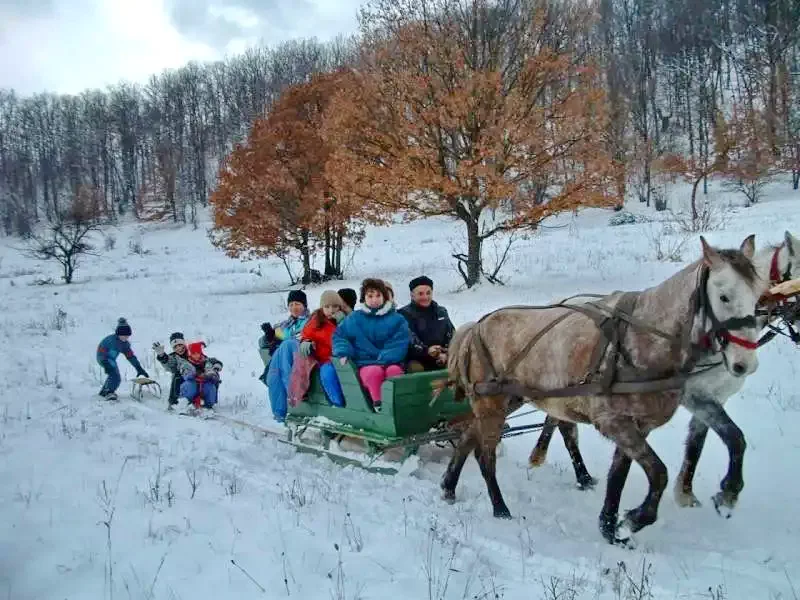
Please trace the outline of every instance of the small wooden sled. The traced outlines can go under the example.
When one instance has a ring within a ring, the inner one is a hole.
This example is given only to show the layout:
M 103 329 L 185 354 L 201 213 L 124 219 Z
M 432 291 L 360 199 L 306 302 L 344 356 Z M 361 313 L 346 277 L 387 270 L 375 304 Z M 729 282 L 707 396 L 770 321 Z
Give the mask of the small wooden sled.
M 154 396 L 160 398 L 162 394 L 161 386 L 158 382 L 150 378 L 140 376 L 132 379 L 131 397 L 137 400 L 142 401 L 145 389 Z

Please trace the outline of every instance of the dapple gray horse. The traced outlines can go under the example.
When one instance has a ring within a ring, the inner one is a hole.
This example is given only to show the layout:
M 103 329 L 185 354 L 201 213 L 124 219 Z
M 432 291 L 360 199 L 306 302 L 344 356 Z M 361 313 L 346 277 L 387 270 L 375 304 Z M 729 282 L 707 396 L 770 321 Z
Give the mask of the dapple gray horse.
M 539 437 L 528 462 L 533 468 L 545 463 L 549 443 L 557 426 L 562 436 L 571 459 L 579 489 L 593 488 L 597 481 L 588 473 L 578 447 L 577 427 L 575 423 L 560 421 L 548 415 Z M 796 273 L 797 253 L 800 243 L 790 232 L 786 230 L 782 244 L 766 246 L 755 254 L 753 263 L 760 278 L 769 282 L 769 287 L 788 280 Z M 708 426 L 694 415 L 690 421 L 682 466 L 674 485 L 675 501 L 682 506 L 701 506 L 692 489 L 693 477 L 701 455 L 708 430 Z M 726 368 L 719 359 L 716 367 L 704 375 L 689 379 L 682 393 L 689 396 L 700 395 L 709 396 L 722 406 L 729 398 L 740 391 L 746 378 L 729 375 Z M 757 320 L 759 329 L 763 329 L 767 320 L 760 316 Z
M 754 236 L 747 237 L 739 250 L 715 250 L 701 237 L 703 257 L 660 284 L 640 292 L 611 294 L 598 301 L 540 307 L 507 307 L 492 312 L 476 322 L 461 327 L 450 347 L 447 378 L 438 387 L 455 387 L 455 394 L 469 397 L 475 417 L 461 437 L 442 480 L 443 497 L 452 503 L 463 464 L 473 450 L 485 481 L 496 517 L 511 518 L 496 480 L 496 450 L 512 397 L 523 398 L 559 420 L 577 423 L 590 423 L 617 446 L 609 472 L 606 497 L 599 519 L 602 535 L 611 543 L 627 543 L 628 539 L 617 534 L 622 524 L 634 532 L 656 521 L 659 502 L 667 483 L 667 468 L 646 441 L 647 433 L 669 421 L 681 401 L 699 419 L 715 430 L 730 449 L 731 462 L 715 501 L 720 506 L 733 507 L 743 486 L 742 470 L 745 441 L 741 430 L 732 422 L 720 404 L 705 396 L 687 398 L 679 392 L 698 362 L 721 355 L 726 368 L 735 378 L 747 375 L 757 370 L 755 307 L 766 286 L 753 267 Z M 627 513 L 623 522 L 618 524 L 619 501 L 632 460 L 636 460 L 647 474 L 650 489 L 641 505 Z

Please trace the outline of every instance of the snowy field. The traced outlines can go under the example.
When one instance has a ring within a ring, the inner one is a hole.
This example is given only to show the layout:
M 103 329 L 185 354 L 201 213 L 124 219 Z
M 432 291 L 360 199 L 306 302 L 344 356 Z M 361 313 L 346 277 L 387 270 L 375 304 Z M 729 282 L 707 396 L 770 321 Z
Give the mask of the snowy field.
M 268 424 L 271 420 L 256 344 L 262 320 L 277 321 L 285 312 L 286 270 L 278 261 L 238 262 L 213 249 L 205 236 L 206 223 L 199 229 L 131 225 L 112 230 L 117 247 L 84 261 L 73 285 L 34 285 L 34 280 L 59 277 L 58 265 L 32 262 L 12 249 L 19 241 L 2 239 L 0 339 L 0 481 L 0 597 L 11 600 L 290 598 L 313 599 L 626 599 L 631 598 L 796 599 L 800 593 L 800 487 L 797 477 L 800 454 L 800 352 L 782 337 L 761 350 L 759 369 L 727 407 L 746 435 L 745 486 L 733 519 L 718 518 L 709 501 L 727 467 L 727 453 L 717 437 L 710 433 L 694 484 L 702 508 L 679 508 L 672 499 L 672 480 L 662 501 L 657 524 L 638 533 L 636 550 L 610 547 L 596 528 L 613 446 L 588 427 L 581 426 L 581 444 L 590 472 L 601 481 L 594 491 L 577 491 L 566 451 L 556 434 L 545 466 L 529 470 L 526 460 L 538 434 L 506 439 L 498 465 L 499 482 L 514 519 L 495 520 L 474 458 L 468 459 L 453 507 L 440 500 L 439 482 L 448 454 L 428 451 L 414 468 L 395 476 L 376 475 L 303 453 L 247 429 L 165 413 L 168 376 L 156 365 L 150 345 L 177 330 L 208 343 L 207 353 L 225 362 L 219 411 L 253 423 Z M 700 255 L 699 237 L 691 236 L 679 263 L 655 260 L 658 223 L 608 227 L 609 211 L 590 211 L 551 220 L 539 233 L 519 242 L 504 271 L 508 284 L 462 291 L 450 257 L 463 232 L 457 224 L 436 220 L 371 230 L 348 266 L 347 279 L 330 287 L 356 287 L 366 275 L 387 278 L 405 304 L 409 279 L 424 272 L 435 280 L 435 298 L 447 307 L 456 326 L 505 304 L 540 303 L 577 293 L 643 288 L 661 281 Z M 781 242 L 785 228 L 800 235 L 800 195 L 781 182 L 755 207 L 733 209 L 726 228 L 705 234 L 713 245 L 737 246 L 747 234 L 756 233 L 757 246 Z M 96 397 L 104 376 L 93 358 L 98 341 L 114 329 L 118 316 L 126 316 L 133 329 L 132 345 L 146 368 L 165 387 L 165 398 L 136 402 L 128 397 L 133 369 L 121 356 L 121 402 L 108 404 Z M 682 408 L 672 421 L 649 438 L 673 477 L 679 469 L 688 413 Z M 623 496 L 623 509 L 639 505 L 647 488 L 642 470 L 634 466 Z M 306 290 L 313 308 L 326 285 Z M 726 206 L 739 200 L 719 192 L 714 201 Z M 653 216 L 633 202 L 628 209 Z

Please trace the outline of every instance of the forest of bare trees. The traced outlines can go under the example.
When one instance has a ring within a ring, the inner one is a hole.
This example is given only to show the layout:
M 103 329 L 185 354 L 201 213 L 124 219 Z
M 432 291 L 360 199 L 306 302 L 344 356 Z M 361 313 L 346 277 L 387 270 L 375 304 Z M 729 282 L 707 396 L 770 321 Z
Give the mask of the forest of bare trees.
M 215 187 L 220 163 L 238 141 L 245 139 L 254 120 L 268 110 L 288 85 L 305 82 L 311 74 L 358 62 L 359 40 L 355 37 L 322 43 L 312 40 L 294 41 L 271 48 L 256 48 L 229 60 L 202 65 L 194 63 L 153 76 L 146 85 L 119 84 L 104 90 L 89 90 L 78 96 L 46 94 L 20 98 L 13 90 L 0 90 L 0 228 L 7 235 L 28 235 L 37 223 L 57 221 L 78 194 L 91 197 L 97 211 L 110 221 L 130 213 L 140 219 L 166 219 L 191 224 Z M 596 18 L 587 32 L 581 32 L 582 39 L 573 44 L 599 60 L 610 107 L 606 139 L 611 156 L 626 168 L 627 196 L 663 209 L 663 200 L 654 191 L 654 175 L 659 156 L 676 152 L 698 163 L 713 161 L 714 127 L 718 115 L 735 107 L 761 115 L 758 139 L 767 145 L 770 168 L 792 173 L 795 190 L 800 181 L 800 2 L 785 0 L 596 0 Z M 485 26 L 502 14 L 527 14 L 520 6 L 546 3 L 555 11 L 572 0 L 421 0 L 417 3 L 468 11 L 480 4 Z M 370 0 L 373 6 L 400 6 L 404 0 Z M 507 48 L 509 57 L 525 49 Z

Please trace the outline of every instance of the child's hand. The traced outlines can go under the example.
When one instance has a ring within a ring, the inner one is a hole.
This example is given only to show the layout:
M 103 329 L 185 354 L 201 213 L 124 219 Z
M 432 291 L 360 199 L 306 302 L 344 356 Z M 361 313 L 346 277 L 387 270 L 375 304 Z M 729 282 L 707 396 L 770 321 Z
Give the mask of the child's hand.
M 339 361 L 342 366 L 346 365 L 348 360 L 347 357 L 340 357 Z
M 266 341 L 272 341 L 275 336 L 275 332 L 273 328 L 269 322 L 265 322 L 261 324 L 261 328 L 265 335 Z
M 159 355 L 164 354 L 164 346 L 159 342 L 154 342 L 152 347 L 156 354 Z
M 300 351 L 303 356 L 309 357 L 312 353 L 314 349 L 314 342 L 307 340 L 300 342 Z

